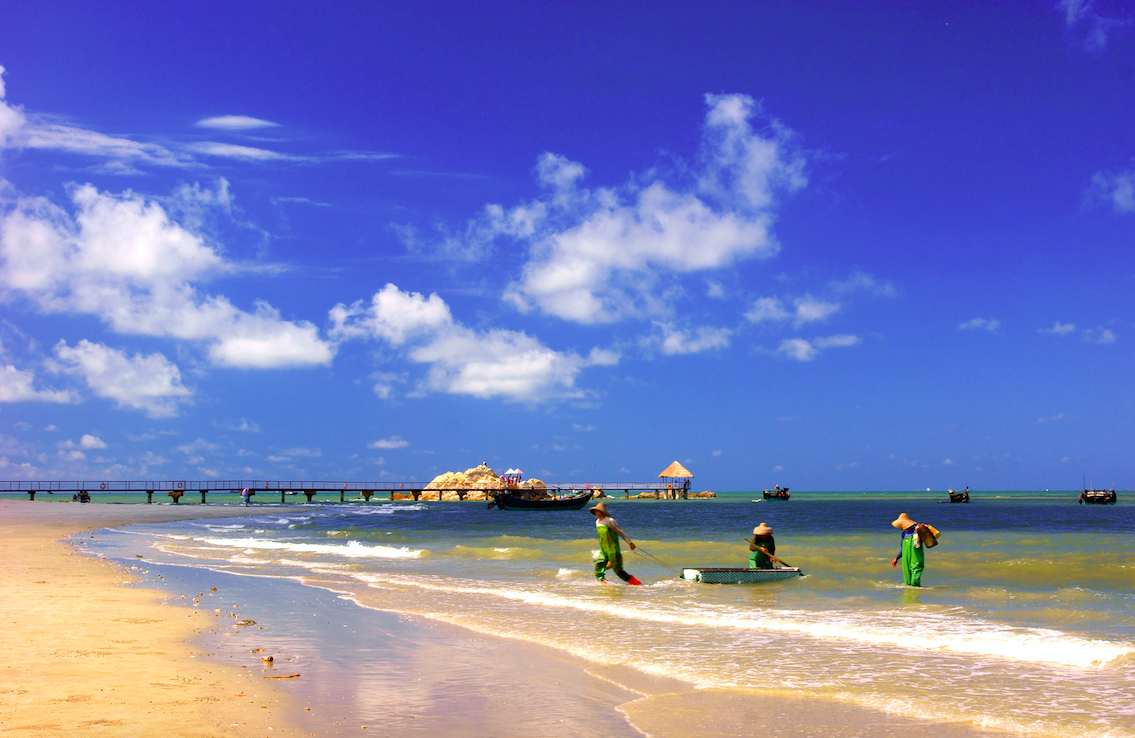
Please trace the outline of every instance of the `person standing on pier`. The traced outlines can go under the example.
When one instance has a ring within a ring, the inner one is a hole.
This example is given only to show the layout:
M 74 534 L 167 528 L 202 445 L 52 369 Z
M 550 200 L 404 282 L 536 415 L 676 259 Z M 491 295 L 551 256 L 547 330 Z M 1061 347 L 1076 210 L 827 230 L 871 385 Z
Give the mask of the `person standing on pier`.
M 615 574 L 630 585 L 642 585 L 639 580 L 624 570 L 619 538 L 625 539 L 632 551 L 637 547 L 610 515 L 604 502 L 600 502 L 589 510 L 596 518 L 597 533 L 600 546 L 600 554 L 595 563 L 595 578 L 602 583 L 606 583 L 605 575 L 606 569 L 611 568 Z

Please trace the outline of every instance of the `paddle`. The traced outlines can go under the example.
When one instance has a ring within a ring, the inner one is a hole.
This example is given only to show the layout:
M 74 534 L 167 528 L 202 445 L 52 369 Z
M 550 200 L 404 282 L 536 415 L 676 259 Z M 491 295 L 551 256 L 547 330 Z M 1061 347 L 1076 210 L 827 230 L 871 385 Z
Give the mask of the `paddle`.
M 680 575 L 678 570 L 646 551 L 636 544 L 635 548 L 631 550 L 636 552 L 640 552 L 668 568 L 676 574 Z
M 757 548 L 767 555 L 772 562 L 780 564 L 787 568 L 795 568 L 786 562 L 768 553 L 768 551 L 761 547 Z M 743 539 L 747 543 L 753 544 L 747 539 Z

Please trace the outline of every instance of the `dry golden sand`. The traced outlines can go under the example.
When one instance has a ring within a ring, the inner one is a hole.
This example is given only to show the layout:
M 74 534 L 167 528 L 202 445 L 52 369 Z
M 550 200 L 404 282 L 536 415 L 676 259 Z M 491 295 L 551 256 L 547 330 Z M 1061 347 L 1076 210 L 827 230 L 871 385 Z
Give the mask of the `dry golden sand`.
M 134 523 L 243 515 L 248 511 L 234 507 L 115 505 L 0 500 L 0 733 L 13 737 L 68 736 L 107 737 L 176 735 L 185 738 L 290 735 L 294 729 L 278 723 L 279 694 L 257 676 L 206 661 L 186 641 L 215 623 L 215 614 L 169 603 L 161 592 L 123 585 L 137 579 L 113 563 L 77 554 L 62 538 L 85 530 Z M 254 703 L 237 695 L 262 695 Z

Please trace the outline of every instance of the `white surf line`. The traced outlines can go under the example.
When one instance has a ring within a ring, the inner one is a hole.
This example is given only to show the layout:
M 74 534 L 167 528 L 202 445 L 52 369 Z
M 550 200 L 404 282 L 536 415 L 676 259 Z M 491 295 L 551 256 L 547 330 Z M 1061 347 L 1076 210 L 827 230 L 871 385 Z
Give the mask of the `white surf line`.
M 1135 651 L 1135 645 L 1127 643 L 1084 639 L 1053 630 L 1026 629 L 976 622 L 968 628 L 983 627 L 995 632 L 956 633 L 959 623 L 955 618 L 944 624 L 952 631 L 925 628 L 927 617 L 921 617 L 918 638 L 911 638 L 909 623 L 871 628 L 851 624 L 851 620 L 862 620 L 862 616 L 849 612 L 842 621 L 805 611 L 758 618 L 730 613 L 711 614 L 668 611 L 655 605 L 647 608 L 626 604 L 614 605 L 553 594 L 511 590 L 492 587 L 473 587 L 456 584 L 434 584 L 406 576 L 366 574 L 354 574 L 363 581 L 388 583 L 447 593 L 480 594 L 534 605 L 601 613 L 652 622 L 792 633 L 827 639 L 847 640 L 876 645 L 884 645 L 919 651 L 946 652 L 997 657 L 1017 661 L 1058 664 L 1088 669 L 1102 667 Z M 827 617 L 829 622 L 804 622 L 791 618 L 793 614 L 810 618 Z

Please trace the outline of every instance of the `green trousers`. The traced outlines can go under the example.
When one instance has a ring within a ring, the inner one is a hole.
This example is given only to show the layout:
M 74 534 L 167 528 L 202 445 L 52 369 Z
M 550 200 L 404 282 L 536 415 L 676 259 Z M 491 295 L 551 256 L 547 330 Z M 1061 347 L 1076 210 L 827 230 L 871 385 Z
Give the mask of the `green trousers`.
M 600 556 L 595 562 L 595 578 L 600 581 L 604 581 L 606 569 L 611 568 L 618 577 L 624 581 L 629 581 L 631 575 L 623 569 L 623 561 L 618 536 L 606 526 L 597 526 L 597 531 L 600 547 Z
M 902 539 L 902 550 L 901 564 L 903 572 L 904 584 L 908 586 L 920 587 L 922 574 L 924 569 L 924 548 L 914 546 L 915 536 L 909 536 Z
M 749 555 L 749 568 L 754 569 L 767 569 L 772 568 L 772 562 L 768 555 L 761 551 L 752 551 Z

